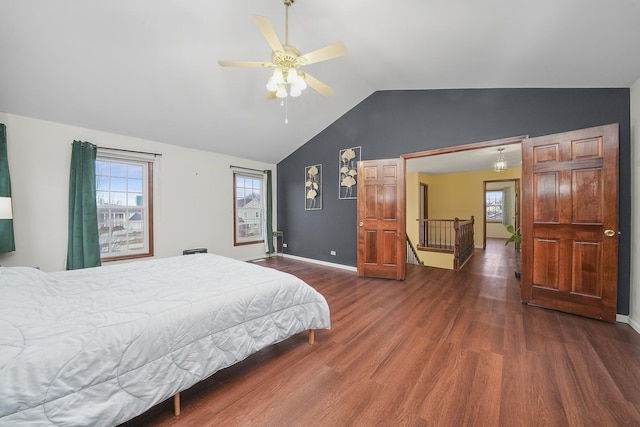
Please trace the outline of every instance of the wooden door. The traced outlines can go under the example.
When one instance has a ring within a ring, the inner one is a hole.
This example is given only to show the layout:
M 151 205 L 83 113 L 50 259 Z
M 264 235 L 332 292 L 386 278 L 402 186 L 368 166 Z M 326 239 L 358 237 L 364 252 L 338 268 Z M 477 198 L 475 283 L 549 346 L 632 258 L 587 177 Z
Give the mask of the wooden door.
M 618 125 L 615 124 L 523 140 L 522 273 L 521 293 L 523 302 L 613 322 L 616 318 L 617 288 L 618 213 Z
M 406 258 L 405 197 L 405 188 L 404 159 L 388 159 L 384 160 L 360 161 L 358 165 L 358 199 L 357 204 L 358 228 L 358 239 L 357 272 L 358 276 L 398 279 L 403 280 L 405 276 Z
M 514 230 L 520 230 L 521 219 L 520 218 L 520 197 L 521 180 L 516 178 L 514 189 L 515 189 L 514 198 L 515 198 L 514 203 Z M 515 242 L 514 244 L 516 252 L 521 250 L 521 246 L 520 242 Z

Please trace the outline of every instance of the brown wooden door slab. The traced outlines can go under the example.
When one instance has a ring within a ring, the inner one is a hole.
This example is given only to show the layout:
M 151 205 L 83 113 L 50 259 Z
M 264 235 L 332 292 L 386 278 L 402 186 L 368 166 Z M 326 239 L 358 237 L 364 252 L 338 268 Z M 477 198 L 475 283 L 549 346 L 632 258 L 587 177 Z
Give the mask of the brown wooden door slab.
M 618 124 L 609 125 L 523 140 L 522 274 L 521 293 L 523 302 L 613 322 L 616 318 L 617 290 L 618 212 Z
M 358 199 L 357 203 L 358 221 L 358 251 L 357 272 L 358 276 L 398 279 L 403 280 L 405 276 L 406 250 L 404 167 L 404 159 L 386 159 L 380 160 L 360 161 L 358 167 Z

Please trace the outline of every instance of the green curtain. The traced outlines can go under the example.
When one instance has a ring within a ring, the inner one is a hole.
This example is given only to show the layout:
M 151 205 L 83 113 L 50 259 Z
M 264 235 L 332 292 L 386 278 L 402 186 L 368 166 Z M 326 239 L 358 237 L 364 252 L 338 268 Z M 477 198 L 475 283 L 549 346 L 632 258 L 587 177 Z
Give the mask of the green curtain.
M 272 175 L 271 170 L 265 170 L 266 178 L 266 229 L 267 243 L 268 247 L 267 252 L 268 254 L 274 253 L 273 237 L 272 214 Z
M 7 150 L 6 127 L 4 124 L 0 124 L 0 196 L 5 197 L 11 197 L 11 186 Z M 4 253 L 8 252 L 15 251 L 15 244 L 13 224 L 13 219 L 2 219 L 0 222 L 0 252 Z
M 97 214 L 95 174 L 96 146 L 87 142 L 74 141 L 72 147 L 69 196 L 69 228 L 67 264 L 67 270 L 79 269 L 101 265 Z

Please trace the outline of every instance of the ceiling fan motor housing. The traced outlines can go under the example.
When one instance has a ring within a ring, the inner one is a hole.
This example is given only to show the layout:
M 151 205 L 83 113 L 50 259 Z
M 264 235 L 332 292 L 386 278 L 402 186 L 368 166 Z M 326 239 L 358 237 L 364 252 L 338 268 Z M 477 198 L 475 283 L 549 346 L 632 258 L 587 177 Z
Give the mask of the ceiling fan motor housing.
M 296 68 L 305 64 L 306 62 L 301 56 L 300 52 L 295 48 L 291 46 L 287 45 L 283 45 L 284 51 L 276 51 L 272 53 L 272 63 L 277 66 L 283 68 L 287 69 L 292 68 Z

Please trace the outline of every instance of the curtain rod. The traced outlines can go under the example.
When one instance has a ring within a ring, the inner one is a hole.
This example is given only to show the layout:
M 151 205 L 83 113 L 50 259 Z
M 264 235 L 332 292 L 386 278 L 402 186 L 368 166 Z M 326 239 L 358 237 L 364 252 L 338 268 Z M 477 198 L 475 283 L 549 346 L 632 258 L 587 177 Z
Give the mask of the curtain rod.
M 231 165 L 230 164 L 230 169 L 241 169 L 251 171 L 264 173 L 267 170 L 261 170 L 249 168 L 239 166 Z
M 139 154 L 143 154 L 157 156 L 162 156 L 162 154 L 160 153 L 146 152 L 133 150 L 125 149 L 113 148 L 109 147 L 95 146 L 100 149 L 101 149 L 117 151 L 124 152 L 134 153 Z
M 124 149 L 115 148 L 99 146 L 91 143 L 88 143 L 99 149 L 102 149 L 116 151 L 133 153 L 157 156 L 162 156 L 162 154 L 161 153 L 157 153 L 138 151 L 134 150 Z

